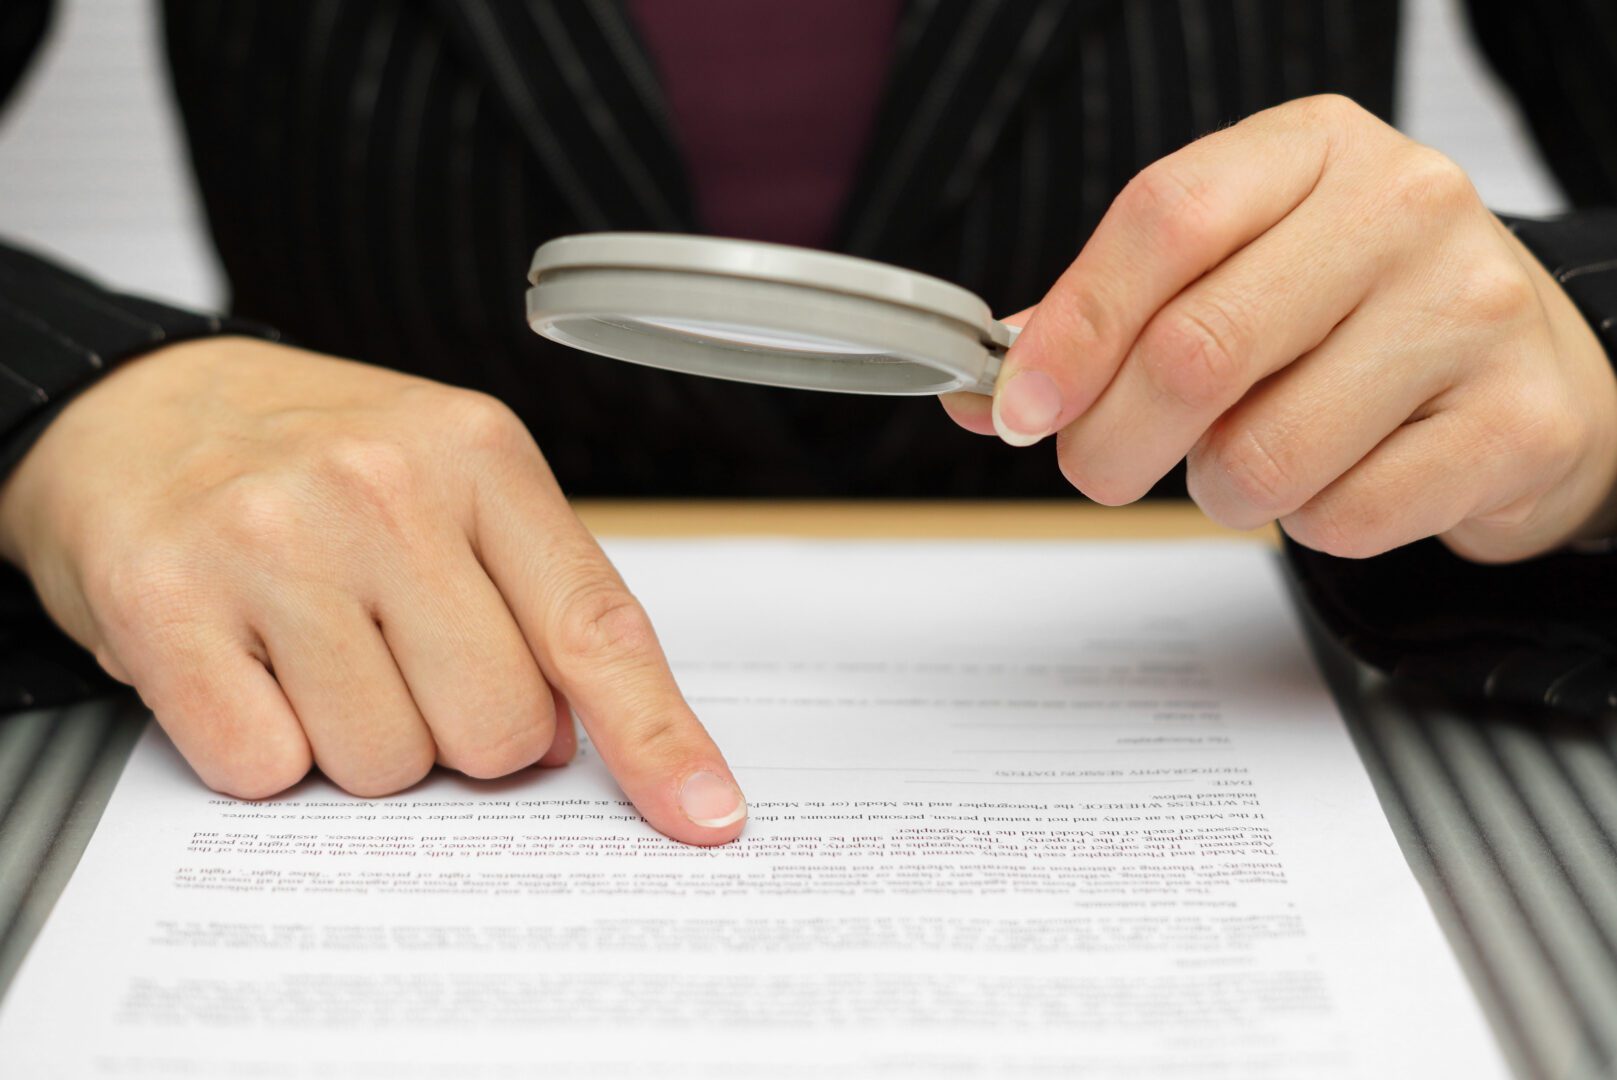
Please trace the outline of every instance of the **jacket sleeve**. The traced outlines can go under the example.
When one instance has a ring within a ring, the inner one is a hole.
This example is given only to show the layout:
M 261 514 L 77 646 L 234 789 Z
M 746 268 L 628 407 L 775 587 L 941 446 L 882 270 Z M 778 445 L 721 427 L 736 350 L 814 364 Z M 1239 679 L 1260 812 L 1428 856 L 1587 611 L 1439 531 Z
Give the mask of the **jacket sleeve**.
M 27 68 L 46 32 L 52 11 L 52 0 L 10 0 L 0 7 L 0 102 L 4 102 Z
M 57 414 L 79 392 L 122 361 L 169 343 L 217 334 L 246 334 L 275 340 L 275 331 L 257 325 L 194 312 L 103 288 L 36 255 L 0 243 L 0 481 L 18 463 Z M 0 567 L 0 710 L 63 703 L 107 688 L 108 684 L 88 656 L 56 629 L 41 609 L 26 578 L 12 567 Z
M 1288 555 L 1302 587 L 1325 623 L 1356 653 L 1398 677 L 1435 686 L 1451 694 L 1600 715 L 1617 714 L 1617 554 L 1556 553 L 1516 565 L 1484 566 L 1463 561 L 1433 539 L 1373 559 L 1354 561 L 1333 558 L 1287 542 Z M 1576 0 L 1536 0 L 1532 3 L 1470 0 L 1471 22 L 1481 46 L 1514 93 L 1546 159 L 1576 209 L 1551 221 L 1505 220 L 1572 298 L 1613 359 L 1617 361 L 1617 6 Z
M 1552 222 L 1511 221 L 1514 231 L 1556 277 L 1595 328 L 1609 354 L 1617 358 L 1617 172 L 1617 5 L 1579 0 L 1536 0 L 1532 3 L 1512 3 L 1501 0 L 1469 0 L 1470 21 L 1483 51 L 1513 92 L 1552 171 L 1575 210 Z
M 219 333 L 275 337 L 265 328 L 188 311 L 105 288 L 42 257 L 0 242 L 0 480 L 4 479 L 69 400 L 118 363 L 167 343 Z M 58 703 L 91 693 L 108 685 L 93 662 L 54 627 L 41 609 L 27 580 L 12 567 L 0 565 L 0 710 Z M 7 0 L 0 4 L 0 102 L 14 88 L 47 30 L 51 0 Z

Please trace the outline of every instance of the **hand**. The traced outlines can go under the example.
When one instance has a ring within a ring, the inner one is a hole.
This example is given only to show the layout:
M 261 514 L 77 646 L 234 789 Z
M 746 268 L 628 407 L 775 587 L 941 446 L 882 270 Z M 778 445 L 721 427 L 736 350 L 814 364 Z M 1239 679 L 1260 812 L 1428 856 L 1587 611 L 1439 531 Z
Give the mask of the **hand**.
M 1617 476 L 1617 381 L 1598 339 L 1557 283 L 1484 207 L 1460 168 L 1436 152 L 1414 143 L 1344 98 L 1320 97 L 1279 106 L 1199 141 L 1143 171 L 1121 193 L 1077 259 L 1038 305 L 1005 363 L 993 402 L 958 394 L 944 402 L 958 423 L 1026 446 L 1055 431 L 1062 472 L 1086 495 L 1106 505 L 1133 502 L 1187 455 L 1189 492 L 1210 517 L 1246 529 L 1275 519 L 1298 542 L 1335 555 L 1364 558 L 1434 534 L 1460 555 L 1479 561 L 1514 561 L 1613 528 L 1612 495 Z
M 264 343 L 226 338 L 169 346 L 114 371 L 67 406 L 0 491 L 0 550 L 29 573 L 51 615 L 115 677 L 135 687 L 203 781 L 220 791 L 247 799 L 271 795 L 300 780 L 312 763 L 354 795 L 379 796 L 410 787 L 438 763 L 484 779 L 570 760 L 576 748 L 570 701 L 608 767 L 649 822 L 674 839 L 707 845 L 731 840 L 741 829 L 746 806 L 722 756 L 682 699 L 646 615 L 567 504 L 525 427 L 508 409 L 487 397 L 376 368 Z

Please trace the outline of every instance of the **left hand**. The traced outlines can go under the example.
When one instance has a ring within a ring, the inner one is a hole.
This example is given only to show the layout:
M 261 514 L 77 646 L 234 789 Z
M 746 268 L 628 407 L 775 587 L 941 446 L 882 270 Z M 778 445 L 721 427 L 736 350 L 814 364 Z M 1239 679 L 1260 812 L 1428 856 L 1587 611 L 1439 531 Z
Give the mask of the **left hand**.
M 993 400 L 957 393 L 944 404 L 961 426 L 1026 446 L 1054 432 L 1062 472 L 1084 495 L 1113 506 L 1139 499 L 1182 458 L 1188 458 L 1189 493 L 1212 519 L 1246 529 L 1275 520 L 1299 542 L 1334 555 L 1364 558 L 1434 534 L 1463 557 L 1481 561 L 1518 560 L 1609 529 L 1617 468 L 1617 380 L 1599 340 L 1555 280 L 1485 207 L 1460 168 L 1341 97 L 1319 97 L 1284 104 L 1199 141 L 1145 169 L 1123 190 L 1077 259 L 1027 318 L 1025 330 L 1007 357 Z

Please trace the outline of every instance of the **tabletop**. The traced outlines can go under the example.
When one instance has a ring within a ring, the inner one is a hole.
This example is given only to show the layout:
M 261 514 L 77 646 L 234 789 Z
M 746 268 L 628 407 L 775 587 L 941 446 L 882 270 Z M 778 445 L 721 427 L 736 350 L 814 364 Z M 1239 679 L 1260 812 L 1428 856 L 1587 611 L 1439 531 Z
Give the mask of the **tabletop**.
M 1468 976 L 1518 1076 L 1564 1080 L 1617 1076 L 1617 724 L 1473 707 L 1464 709 L 1386 681 L 1345 654 L 1298 602 L 1306 630 L 1405 856 Z M 125 697 L 0 717 L 0 988 L 2 993 L 82 852 L 148 713 Z M 761 535 L 829 538 L 1154 540 L 1226 537 L 1275 546 L 1272 528 L 1237 534 L 1217 527 L 1184 504 L 1148 504 L 1114 510 L 1075 502 L 737 502 L 656 500 L 575 502 L 585 522 L 600 536 L 679 537 Z

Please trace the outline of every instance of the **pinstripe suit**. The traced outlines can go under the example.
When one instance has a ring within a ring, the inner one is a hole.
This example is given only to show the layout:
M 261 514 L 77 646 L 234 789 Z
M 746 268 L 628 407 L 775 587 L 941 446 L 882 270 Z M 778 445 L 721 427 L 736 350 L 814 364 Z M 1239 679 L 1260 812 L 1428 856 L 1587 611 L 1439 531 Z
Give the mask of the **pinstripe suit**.
M 527 419 L 571 492 L 624 494 L 1059 495 L 1069 490 L 1047 460 L 958 434 L 931 403 L 850 400 L 707 382 L 557 352 L 530 334 L 520 318 L 524 265 L 537 242 L 583 228 L 701 229 L 656 73 L 622 5 L 608 0 L 306 2 L 166 0 L 167 39 L 175 83 L 213 232 L 232 283 L 234 312 L 311 346 L 498 392 Z M 1031 304 L 1072 257 L 1120 186 L 1140 167 L 1207 131 L 1284 100 L 1334 90 L 1391 115 L 1397 0 L 911 0 L 901 21 L 888 89 L 834 246 L 960 281 L 1003 311 Z M 110 364 L 165 340 L 219 331 L 217 322 L 106 292 L 19 252 L 0 250 L 0 420 L 14 459 L 64 399 Z M 1617 17 L 1602 0 L 1545 0 L 1534 5 L 1476 1 L 1471 8 L 1485 46 L 1518 91 L 1558 174 L 1581 207 L 1617 204 Z M 1430 650 L 1401 632 L 1421 613 L 1450 610 L 1441 581 L 1467 582 L 1471 569 L 1427 547 L 1361 568 L 1298 554 L 1310 590 L 1336 625 L 1383 663 L 1408 666 L 1413 658 L 1449 681 L 1487 648 Z M 1561 222 L 1520 227 L 1616 352 L 1617 218 L 1589 208 Z M 75 673 L 34 660 L 39 625 L 19 598 L 12 647 L 0 656 L 0 686 L 39 699 L 75 691 Z M 1363 603 L 1385 594 L 1375 574 L 1414 555 L 1431 559 L 1418 612 Z M 1539 611 L 1528 601 L 1500 649 L 1540 648 L 1543 625 L 1565 616 L 1587 631 L 1604 612 Z M 0 58 L 20 58 L 46 0 L 12 2 Z M 1565 581 L 1611 572 L 1609 560 L 1586 559 L 1558 572 Z M 1596 702 L 1617 672 L 1582 660 Z M 1612 635 L 1580 638 L 1603 658 Z M 1510 695 L 1537 696 L 1542 686 L 1530 679 Z M 1511 592 L 1509 570 L 1485 587 Z

